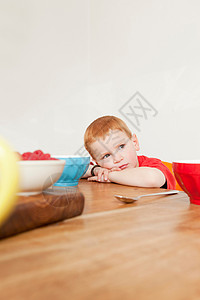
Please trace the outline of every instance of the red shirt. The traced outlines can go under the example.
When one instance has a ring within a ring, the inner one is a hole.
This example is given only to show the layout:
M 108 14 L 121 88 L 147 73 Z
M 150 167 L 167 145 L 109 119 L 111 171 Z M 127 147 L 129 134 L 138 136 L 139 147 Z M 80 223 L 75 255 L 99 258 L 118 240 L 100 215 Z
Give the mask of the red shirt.
M 145 156 L 138 156 L 139 167 L 147 167 L 156 168 L 160 170 L 164 175 L 166 179 L 167 185 L 167 189 L 175 189 L 176 187 L 176 183 L 175 179 L 173 175 L 168 168 L 164 165 L 160 159 L 154 158 L 149 158 Z

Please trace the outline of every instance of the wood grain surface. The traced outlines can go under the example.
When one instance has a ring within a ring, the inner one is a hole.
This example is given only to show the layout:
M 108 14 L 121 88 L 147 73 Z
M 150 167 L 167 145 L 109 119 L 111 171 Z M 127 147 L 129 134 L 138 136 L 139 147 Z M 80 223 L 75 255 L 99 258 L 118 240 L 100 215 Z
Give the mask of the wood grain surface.
M 133 205 L 135 207 L 139 206 L 140 207 L 144 205 L 148 205 L 153 202 L 161 201 L 165 199 L 170 199 L 170 196 L 158 196 L 142 198 L 138 201 L 133 204 L 124 204 L 115 198 L 114 195 L 116 194 L 128 196 L 137 196 L 145 194 L 160 192 L 166 191 L 166 189 L 154 188 L 144 188 L 127 186 L 111 183 L 104 183 L 104 184 L 96 182 L 89 182 L 88 183 L 86 179 L 82 179 L 79 183 L 78 188 L 79 190 L 84 196 L 86 200 L 83 212 L 85 214 L 104 211 L 123 208 L 128 207 Z M 186 199 L 189 203 L 189 197 L 183 192 L 179 192 L 178 198 L 181 204 L 182 199 Z
M 200 299 L 199 279 L 200 275 L 200 206 L 191 205 L 186 194 L 182 192 L 176 195 L 142 198 L 136 203 L 125 205 L 115 200 L 113 196 L 116 191 L 127 194 L 131 193 L 133 196 L 144 193 L 149 193 L 150 189 L 142 189 L 132 188 L 111 184 L 89 183 L 85 179 L 79 183 L 79 191 L 85 195 L 85 206 L 83 214 L 75 218 L 70 219 L 51 225 L 36 229 L 13 237 L 5 239 L 0 242 L 0 294 L 3 299 L 28 299 L 32 300 L 39 299 L 88 299 L 107 299 L 111 300 L 122 299 L 153 300 L 158 299 L 166 300 L 173 299 L 177 300 Z M 155 193 L 161 189 L 152 189 Z

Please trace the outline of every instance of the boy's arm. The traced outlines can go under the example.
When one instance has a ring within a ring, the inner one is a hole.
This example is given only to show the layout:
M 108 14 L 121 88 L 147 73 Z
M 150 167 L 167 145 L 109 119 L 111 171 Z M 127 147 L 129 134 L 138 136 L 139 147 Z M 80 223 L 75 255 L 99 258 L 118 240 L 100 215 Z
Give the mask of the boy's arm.
M 148 167 L 139 167 L 135 168 L 129 168 L 119 171 L 114 171 L 109 173 L 108 177 L 110 181 L 116 183 L 126 185 L 142 187 L 160 187 L 165 184 L 166 179 L 163 173 L 159 169 Z

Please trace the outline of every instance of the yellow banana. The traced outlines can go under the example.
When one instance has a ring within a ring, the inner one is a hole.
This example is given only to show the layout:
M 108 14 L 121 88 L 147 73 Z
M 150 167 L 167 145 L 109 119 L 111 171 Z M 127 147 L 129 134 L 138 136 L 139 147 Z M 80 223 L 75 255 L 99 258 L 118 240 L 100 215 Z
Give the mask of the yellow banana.
M 8 216 L 14 206 L 15 202 L 17 198 L 16 193 L 18 192 L 19 184 L 19 171 L 17 161 L 17 156 L 12 150 L 5 140 L 4 141 L 1 137 L 0 140 L 0 225 L 3 223 Z

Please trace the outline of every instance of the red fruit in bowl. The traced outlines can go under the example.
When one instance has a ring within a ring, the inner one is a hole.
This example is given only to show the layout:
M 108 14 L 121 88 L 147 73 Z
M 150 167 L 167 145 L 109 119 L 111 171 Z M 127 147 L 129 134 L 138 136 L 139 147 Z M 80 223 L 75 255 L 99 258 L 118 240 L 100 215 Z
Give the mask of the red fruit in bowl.
M 42 157 L 43 160 L 50 160 L 51 156 L 48 152 L 46 155 L 45 153 Z
M 24 160 L 59 160 L 55 158 L 54 157 L 53 159 L 49 153 L 46 153 L 46 154 L 41 150 L 36 150 L 33 152 L 26 152 L 21 155 L 21 159 Z
M 22 154 L 22 159 L 25 160 L 29 160 L 29 156 L 30 157 L 32 153 L 30 152 L 26 152 Z
M 36 154 L 32 153 L 29 158 L 29 160 L 39 160 L 38 156 Z
M 43 151 L 39 150 L 37 150 L 32 153 L 37 155 L 38 159 L 42 157 L 44 155 Z

